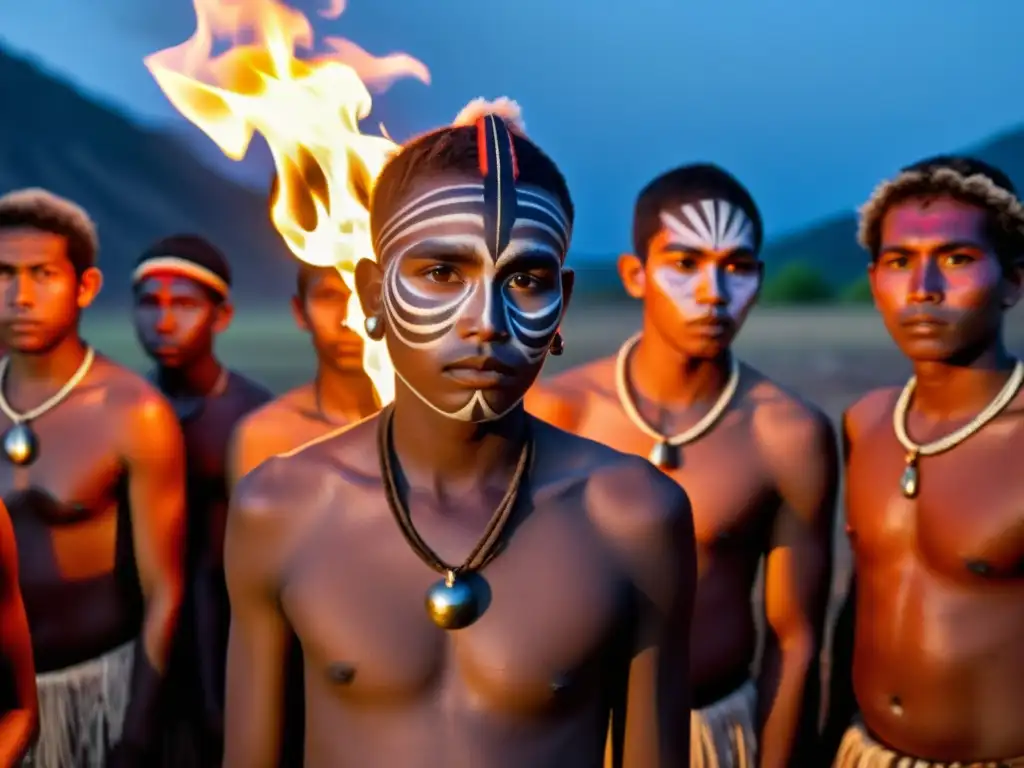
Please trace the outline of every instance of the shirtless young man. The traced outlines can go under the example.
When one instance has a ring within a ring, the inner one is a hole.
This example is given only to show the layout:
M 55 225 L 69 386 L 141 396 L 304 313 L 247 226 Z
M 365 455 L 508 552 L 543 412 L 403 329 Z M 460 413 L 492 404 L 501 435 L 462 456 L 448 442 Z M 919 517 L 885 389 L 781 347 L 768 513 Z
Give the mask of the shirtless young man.
M 0 768 L 13 768 L 20 765 L 38 731 L 38 709 L 31 639 L 18 579 L 18 558 L 13 529 L 6 509 L 0 504 Z
M 153 740 L 158 700 L 182 598 L 181 558 L 185 519 L 183 441 L 172 407 L 143 379 L 93 351 L 79 336 L 79 318 L 101 287 L 95 230 L 84 210 L 43 190 L 21 190 L 0 198 L 0 334 L 10 353 L 0 364 L 0 492 L 11 516 L 19 553 L 21 589 L 32 635 L 40 709 L 40 738 L 29 758 L 37 768 L 140 766 Z
M 363 343 L 361 337 L 345 324 L 350 292 L 337 270 L 300 264 L 295 295 L 290 302 L 296 324 L 310 335 L 317 362 L 315 379 L 288 392 L 249 415 L 239 423 L 232 440 L 230 476 L 232 484 L 271 456 L 290 451 L 374 413 L 379 407 L 371 382 L 363 368 Z
M 188 525 L 184 610 L 172 663 L 167 708 L 162 719 L 163 759 L 175 768 L 197 765 L 219 766 L 222 751 L 224 666 L 230 615 L 223 570 L 223 543 L 228 496 L 226 479 L 228 443 L 234 427 L 245 415 L 272 399 L 267 389 L 222 365 L 214 350 L 215 338 L 227 329 L 234 313 L 230 301 L 231 269 L 224 255 L 205 239 L 194 235 L 174 235 L 154 243 L 139 257 L 133 274 L 134 324 L 138 340 L 157 367 L 150 377 L 174 407 L 182 427 L 186 446 Z
M 1019 300 L 1024 279 L 1024 209 L 1009 179 L 999 170 L 971 158 L 939 157 L 913 164 L 879 187 L 862 212 L 861 241 L 872 257 L 869 272 L 875 303 L 892 338 L 913 364 L 914 375 L 902 391 L 897 388 L 873 390 L 849 409 L 844 418 L 847 529 L 854 555 L 854 582 L 836 630 L 832 693 L 826 745 L 841 744 L 835 765 L 848 768 L 872 768 L 891 765 L 1024 766 L 1024 474 L 1020 471 L 1024 440 L 1024 396 L 1020 389 L 1024 366 L 1009 355 L 1003 343 L 1004 314 Z
M 232 487 L 245 475 L 271 456 L 289 452 L 339 431 L 380 409 L 372 384 L 363 367 L 363 339 L 346 324 L 350 292 L 337 269 L 317 267 L 300 262 L 291 309 L 297 325 L 309 334 L 317 361 L 315 379 L 286 393 L 245 417 L 236 428 L 231 441 L 229 479 Z M 302 657 L 292 633 L 286 668 L 286 710 L 283 754 L 287 754 L 287 766 L 302 766 L 304 703 Z
M 628 294 L 643 301 L 643 330 L 625 342 L 617 355 L 566 372 L 533 389 L 526 403 L 531 412 L 566 430 L 650 459 L 685 488 L 693 504 L 698 552 L 698 578 L 690 662 L 695 710 L 692 715 L 692 765 L 755 765 L 780 767 L 800 764 L 815 740 L 818 694 L 817 660 L 829 590 L 832 523 L 838 473 L 835 434 L 824 415 L 734 357 L 729 348 L 757 297 L 763 268 L 758 256 L 762 240 L 761 217 L 748 191 L 728 173 L 714 165 L 692 165 L 671 170 L 650 182 L 637 199 L 634 222 L 634 253 L 620 258 L 620 273 Z M 766 558 L 765 596 L 766 644 L 758 681 L 748 680 L 758 638 L 750 597 L 762 557 Z
M 564 180 L 552 160 L 493 113 L 413 140 L 391 159 L 375 185 L 370 224 L 380 265 L 364 259 L 357 268 L 357 287 L 372 338 L 386 338 L 396 373 L 396 400 L 381 413 L 287 458 L 271 458 L 242 480 L 233 499 L 225 550 L 233 617 L 228 660 L 225 767 L 275 766 L 280 740 L 283 647 L 290 629 L 298 635 L 304 655 L 306 701 L 305 766 L 500 768 L 601 766 L 610 714 L 614 711 L 620 766 L 678 768 L 689 751 L 688 636 L 695 567 L 690 510 L 685 493 L 647 463 L 555 429 L 526 415 L 520 400 L 539 373 L 571 292 L 572 274 L 561 268 L 570 238 L 572 207 Z

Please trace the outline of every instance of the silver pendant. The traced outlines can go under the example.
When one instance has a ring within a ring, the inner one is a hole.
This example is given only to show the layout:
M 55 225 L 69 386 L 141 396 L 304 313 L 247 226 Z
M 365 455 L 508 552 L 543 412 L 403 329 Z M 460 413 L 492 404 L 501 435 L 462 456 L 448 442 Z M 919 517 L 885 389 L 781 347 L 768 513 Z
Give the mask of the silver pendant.
M 464 628 L 475 622 L 479 615 L 479 600 L 467 580 L 457 579 L 455 573 L 449 571 L 445 578 L 431 586 L 426 595 L 426 609 L 432 621 L 439 627 L 449 630 L 456 630 Z
M 38 439 L 27 423 L 18 423 L 9 428 L 3 436 L 3 447 L 5 455 L 12 464 L 19 466 L 28 466 L 36 460 L 38 453 Z
M 916 461 L 908 462 L 901 477 L 900 484 L 901 491 L 904 496 L 909 499 L 916 498 L 919 490 L 919 476 Z
M 650 462 L 659 468 L 668 470 L 677 469 L 681 466 L 681 447 L 668 442 L 663 441 L 655 444 L 652 449 L 649 455 Z

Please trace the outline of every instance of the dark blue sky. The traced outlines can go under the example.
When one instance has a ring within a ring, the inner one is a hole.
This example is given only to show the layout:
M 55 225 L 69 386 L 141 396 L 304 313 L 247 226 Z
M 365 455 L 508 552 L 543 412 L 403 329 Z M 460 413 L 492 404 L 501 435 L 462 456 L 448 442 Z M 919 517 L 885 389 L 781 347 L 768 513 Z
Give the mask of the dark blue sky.
M 725 165 L 749 185 L 762 207 L 771 236 L 860 203 L 877 180 L 901 164 L 935 152 L 963 148 L 1024 120 L 1024 0 L 785 0 L 636 0 L 627 3 L 592 0 L 351 0 L 339 20 L 319 23 L 320 33 L 346 36 L 377 55 L 401 49 L 422 59 L 433 72 L 433 85 L 400 84 L 383 97 L 383 109 L 417 131 L 447 122 L 470 97 L 508 95 L 522 103 L 529 131 L 564 169 L 577 204 L 576 251 L 608 253 L 627 247 L 632 198 L 648 178 L 674 164 L 708 159 Z M 193 8 L 189 0 L 13 0 L 0 6 L 0 39 L 13 48 L 25 51 L 145 120 L 173 122 L 177 119 L 140 62 L 146 53 L 181 42 L 194 28 Z M 328 4 L 302 0 L 293 4 L 310 11 Z

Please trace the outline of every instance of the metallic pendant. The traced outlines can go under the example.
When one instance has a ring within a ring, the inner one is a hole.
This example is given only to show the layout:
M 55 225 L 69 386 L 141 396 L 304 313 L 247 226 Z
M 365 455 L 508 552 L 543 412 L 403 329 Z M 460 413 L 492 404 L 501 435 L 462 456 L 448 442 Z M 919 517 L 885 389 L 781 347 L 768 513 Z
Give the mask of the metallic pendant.
M 904 496 L 909 499 L 914 499 L 918 494 L 919 488 L 918 456 L 917 452 L 909 452 L 906 457 L 906 467 L 901 477 L 900 484 L 901 491 Z
M 431 586 L 426 595 L 426 609 L 432 621 L 439 627 L 449 630 L 456 630 L 464 628 L 475 622 L 479 615 L 479 604 L 476 594 L 466 580 L 458 580 L 454 571 L 448 571 L 444 579 Z
M 38 453 L 38 439 L 27 423 L 22 422 L 14 425 L 3 435 L 3 449 L 9 461 L 13 464 L 19 466 L 26 466 L 31 464 L 36 460 Z
M 659 468 L 668 470 L 677 469 L 681 466 L 681 447 L 668 442 L 662 441 L 654 445 L 649 455 L 650 462 Z

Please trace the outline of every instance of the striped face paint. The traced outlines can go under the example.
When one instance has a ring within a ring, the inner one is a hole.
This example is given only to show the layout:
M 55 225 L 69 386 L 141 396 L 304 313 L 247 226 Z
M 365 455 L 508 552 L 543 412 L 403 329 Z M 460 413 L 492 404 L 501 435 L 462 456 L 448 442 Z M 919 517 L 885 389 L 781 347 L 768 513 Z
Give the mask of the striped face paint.
M 716 312 L 723 312 L 735 322 L 740 323 L 753 305 L 760 283 L 760 273 L 737 269 L 727 260 L 688 258 L 683 257 L 679 266 L 666 264 L 658 266 L 653 275 L 658 286 L 673 302 L 686 319 L 700 319 Z M 754 252 L 756 243 L 753 223 L 743 209 L 726 200 L 716 199 L 686 204 L 675 210 L 664 211 L 659 215 L 667 236 L 665 249 L 717 254 L 743 250 Z M 715 306 L 713 299 L 723 302 Z
M 479 126 L 483 179 L 444 184 L 423 191 L 393 214 L 377 235 L 376 250 L 379 262 L 384 264 L 383 298 L 389 346 L 398 378 L 431 408 L 453 419 L 476 422 L 494 420 L 506 414 L 521 401 L 540 369 L 563 314 L 561 269 L 570 239 L 570 223 L 556 198 L 542 189 L 516 184 L 510 139 L 504 151 L 499 143 L 504 125 L 489 116 Z M 515 373 L 508 375 L 508 385 L 475 390 L 435 386 L 436 375 L 422 381 L 414 374 L 423 364 L 401 365 L 411 354 L 428 355 L 446 364 L 470 356 L 493 357 Z M 493 341 L 479 342 L 457 332 L 458 327 L 485 330 Z

